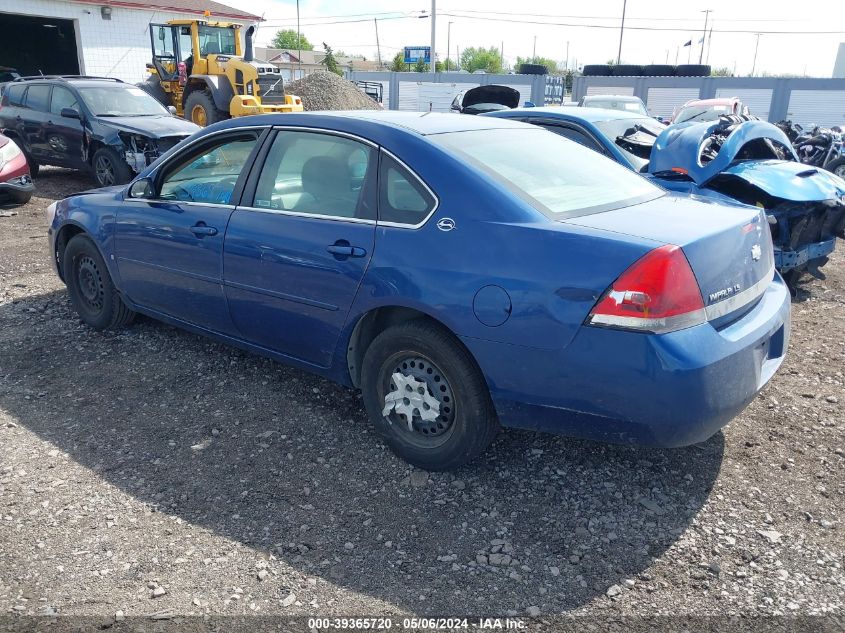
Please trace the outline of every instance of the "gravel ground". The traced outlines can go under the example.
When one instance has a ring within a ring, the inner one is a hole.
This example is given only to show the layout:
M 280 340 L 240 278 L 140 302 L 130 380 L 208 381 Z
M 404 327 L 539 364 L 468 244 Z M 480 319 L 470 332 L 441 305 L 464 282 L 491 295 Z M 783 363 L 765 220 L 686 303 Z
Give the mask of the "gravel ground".
M 98 333 L 82 325 L 70 308 L 64 287 L 50 270 L 45 247 L 44 210 L 52 199 L 91 187 L 91 181 L 71 171 L 48 169 L 38 181 L 38 197 L 0 224 L 0 613 L 85 615 L 260 614 L 356 615 L 399 614 L 454 615 L 596 614 L 601 615 L 831 614 L 842 618 L 845 593 L 843 507 L 845 488 L 845 377 L 845 278 L 843 244 L 828 268 L 828 280 L 810 282 L 793 308 L 793 336 L 788 360 L 772 382 L 740 417 L 706 443 L 674 451 L 618 447 L 524 432 L 504 431 L 483 459 L 453 474 L 430 474 L 407 467 L 380 444 L 370 430 L 358 395 L 321 379 L 146 319 L 117 333 Z
M 381 109 L 380 105 L 351 82 L 333 73 L 325 71 L 316 71 L 301 79 L 286 84 L 285 89 L 287 93 L 301 97 L 305 111 L 344 110 L 376 110 Z

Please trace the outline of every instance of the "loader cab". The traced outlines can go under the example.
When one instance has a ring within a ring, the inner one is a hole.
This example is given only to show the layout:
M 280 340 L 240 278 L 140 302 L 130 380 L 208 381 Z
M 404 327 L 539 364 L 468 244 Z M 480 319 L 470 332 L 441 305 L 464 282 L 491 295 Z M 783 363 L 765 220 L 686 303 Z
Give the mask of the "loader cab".
M 241 57 L 240 25 L 225 23 L 210 23 L 199 21 L 173 21 L 166 24 L 150 24 L 151 45 L 153 53 L 153 65 L 163 81 L 177 81 L 180 77 L 180 64 L 184 64 L 182 84 L 193 74 L 219 74 L 225 71 L 225 63 L 229 57 Z

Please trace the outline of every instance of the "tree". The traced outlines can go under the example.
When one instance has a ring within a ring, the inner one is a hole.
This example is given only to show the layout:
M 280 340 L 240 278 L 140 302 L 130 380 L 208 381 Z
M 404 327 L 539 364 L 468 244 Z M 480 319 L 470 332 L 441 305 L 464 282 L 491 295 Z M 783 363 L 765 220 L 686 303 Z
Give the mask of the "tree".
M 558 63 L 550 58 L 538 57 L 525 57 L 527 58 L 517 57 L 515 70 L 518 72 L 520 67 L 523 63 L 544 65 L 547 69 L 549 74 L 555 74 L 559 72 Z
M 454 71 L 459 70 L 458 65 L 456 61 L 452 59 L 448 59 L 443 62 L 437 62 L 437 68 L 438 72 L 443 71 Z
M 314 47 L 303 35 L 297 36 L 297 31 L 293 29 L 278 30 L 272 41 L 272 47 L 280 49 L 298 50 L 298 49 L 311 51 Z
M 721 67 L 717 68 L 713 68 L 711 72 L 711 76 L 721 76 L 730 77 L 734 75 L 731 69 L 727 67 Z
M 395 72 L 403 72 L 407 71 L 407 66 L 404 62 L 404 56 L 402 52 L 397 52 L 390 63 L 389 70 Z
M 342 76 L 342 72 L 338 64 L 331 47 L 324 42 L 323 41 L 324 53 L 324 57 L 321 64 L 325 66 L 327 71 L 332 72 L 338 75 Z
M 428 71 L 428 63 L 427 65 L 421 57 L 416 62 L 414 66 L 414 72 L 424 73 Z
M 477 70 L 482 70 L 488 73 L 498 74 L 502 72 L 501 54 L 498 48 L 494 47 L 485 48 L 481 47 L 470 47 L 465 49 L 461 52 L 460 63 L 461 67 L 469 72 L 473 72 Z

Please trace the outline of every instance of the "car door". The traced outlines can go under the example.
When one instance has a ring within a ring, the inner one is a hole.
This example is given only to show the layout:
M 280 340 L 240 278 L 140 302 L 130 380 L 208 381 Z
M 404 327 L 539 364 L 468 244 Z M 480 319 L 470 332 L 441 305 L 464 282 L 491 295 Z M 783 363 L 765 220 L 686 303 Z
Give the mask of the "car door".
M 80 169 L 85 167 L 86 163 L 83 157 L 83 126 L 80 118 L 63 117 L 61 113 L 63 109 L 67 108 L 75 111 L 81 115 L 81 107 L 75 94 L 69 88 L 54 84 L 51 96 L 49 111 L 46 124 L 47 150 L 51 163 L 58 165 Z
M 30 152 L 37 161 L 49 163 L 50 154 L 46 130 L 49 115 L 50 85 L 35 83 L 28 86 L 24 98 L 23 107 L 19 113 L 24 136 Z
M 349 311 L 372 254 L 375 236 L 376 182 L 377 150 L 370 142 L 326 131 L 285 130 L 279 129 L 267 149 L 262 168 L 251 177 L 250 192 L 245 195 L 244 204 L 235 210 L 229 224 L 224 249 L 224 283 L 232 318 L 243 339 L 318 366 L 328 366 Z
M 174 156 L 154 172 L 148 186 L 137 198 L 127 197 L 117 214 L 115 233 L 115 251 L 122 292 L 135 304 L 217 332 L 231 333 L 233 329 L 222 286 L 223 244 L 228 223 L 258 148 L 261 129 L 240 129 L 205 137 Z M 133 194 L 140 188 L 137 183 L 130 189 Z

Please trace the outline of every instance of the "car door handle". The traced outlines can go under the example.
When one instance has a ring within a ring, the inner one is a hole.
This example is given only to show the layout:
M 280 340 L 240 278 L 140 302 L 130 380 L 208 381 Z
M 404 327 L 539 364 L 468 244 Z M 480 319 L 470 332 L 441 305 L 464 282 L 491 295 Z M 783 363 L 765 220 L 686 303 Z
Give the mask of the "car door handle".
M 203 223 L 199 223 L 189 228 L 191 232 L 198 237 L 213 236 L 217 234 L 218 230 L 214 227 L 207 226 Z
M 340 242 L 327 246 L 326 250 L 331 253 L 337 256 L 352 257 L 364 257 L 366 254 L 366 250 L 362 248 L 350 245 L 344 241 L 340 241 Z

